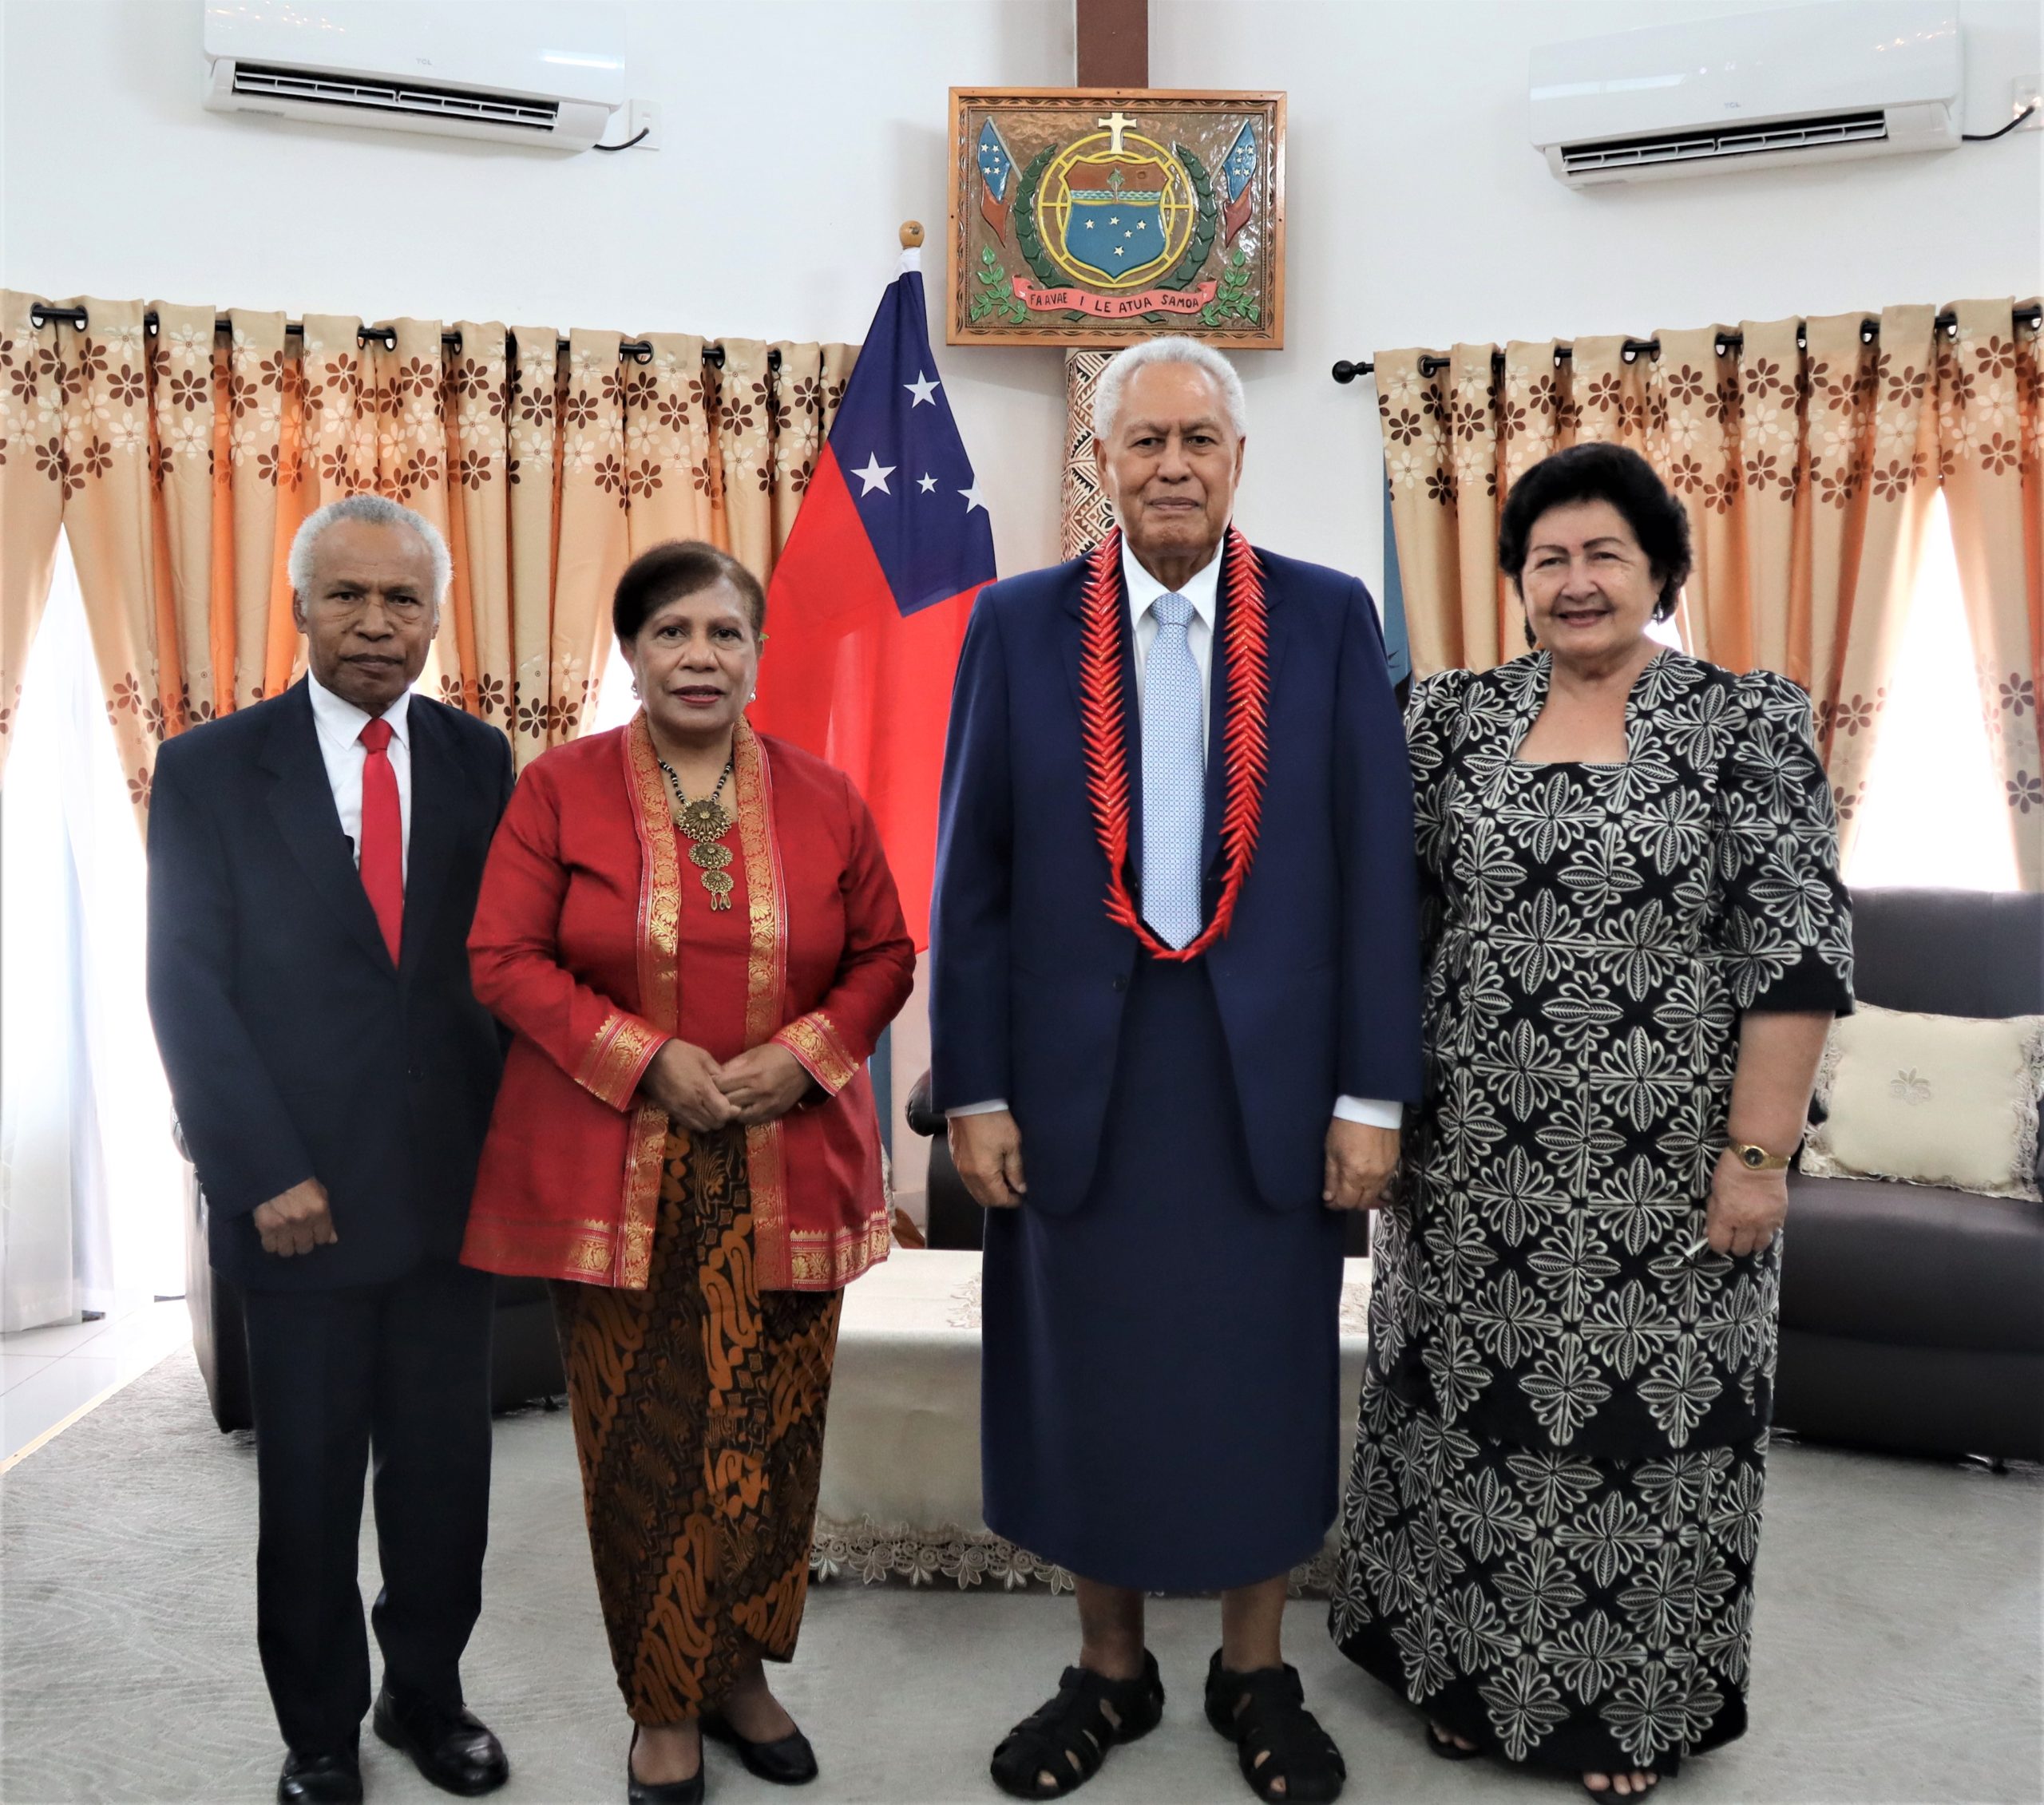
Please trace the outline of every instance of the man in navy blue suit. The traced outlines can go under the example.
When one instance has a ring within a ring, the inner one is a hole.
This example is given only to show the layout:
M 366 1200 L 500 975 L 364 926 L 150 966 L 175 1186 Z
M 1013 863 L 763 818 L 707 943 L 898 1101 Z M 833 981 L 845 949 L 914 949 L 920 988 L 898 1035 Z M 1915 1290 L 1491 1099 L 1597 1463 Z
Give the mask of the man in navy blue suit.
M 1246 447 L 1242 388 L 1228 361 L 1196 340 L 1169 337 L 1119 352 L 1098 389 L 1095 455 L 1122 528 L 1087 557 L 994 585 L 978 598 L 957 674 L 947 754 L 933 928 L 933 1090 L 961 1176 L 988 1212 L 984 1265 L 983 1470 L 986 1520 L 996 1531 L 1077 1575 L 1081 1652 L 1052 1698 L 1000 1744 L 992 1775 L 1018 1797 L 1060 1796 L 1160 1720 L 1163 1687 L 1143 1635 L 1145 1591 L 1220 1591 L 1222 1639 L 1206 1676 L 1206 1709 L 1259 1796 L 1298 1802 L 1334 1798 L 1345 1771 L 1282 1657 L 1280 1633 L 1289 1569 L 1318 1552 L 1337 1509 L 1338 1338 L 1345 1211 L 1374 1207 L 1396 1166 L 1401 1107 L 1420 1095 L 1420 983 L 1409 774 L 1377 613 L 1356 579 L 1254 548 L 1229 525 Z
M 282 695 L 195 728 L 164 746 L 156 768 L 149 831 L 149 987 L 152 1017 L 181 1127 L 208 1200 L 211 1263 L 244 1291 L 258 1463 L 257 1637 L 287 1753 L 277 1791 L 285 1805 L 361 1799 L 358 1744 L 370 1680 L 356 1566 L 365 1471 L 374 1448 L 374 1499 L 383 1583 L 372 1616 L 385 1666 L 374 1727 L 438 1787 L 469 1795 L 492 1790 L 509 1772 L 497 1740 L 465 1708 L 458 1662 L 479 1612 L 491 1459 L 489 1379 L 493 1280 L 458 1263 L 477 1163 L 501 1068 L 499 1031 L 471 993 L 465 946 L 485 853 L 514 781 L 508 743 L 497 730 L 410 691 L 432 644 L 450 568 L 440 534 L 418 514 L 375 496 L 355 496 L 311 516 L 295 538 L 288 566 L 310 675 Z

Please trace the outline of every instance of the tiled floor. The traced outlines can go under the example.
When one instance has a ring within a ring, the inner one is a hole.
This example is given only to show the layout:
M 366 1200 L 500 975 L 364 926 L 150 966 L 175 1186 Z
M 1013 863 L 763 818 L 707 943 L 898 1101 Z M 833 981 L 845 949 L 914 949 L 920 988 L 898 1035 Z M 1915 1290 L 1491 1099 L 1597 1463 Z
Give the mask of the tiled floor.
M 123 1314 L 91 1321 L 55 1324 L 0 1336 L 0 1459 L 5 1459 L 88 1403 L 138 1376 L 191 1338 L 187 1304 L 180 1300 L 141 1304 Z

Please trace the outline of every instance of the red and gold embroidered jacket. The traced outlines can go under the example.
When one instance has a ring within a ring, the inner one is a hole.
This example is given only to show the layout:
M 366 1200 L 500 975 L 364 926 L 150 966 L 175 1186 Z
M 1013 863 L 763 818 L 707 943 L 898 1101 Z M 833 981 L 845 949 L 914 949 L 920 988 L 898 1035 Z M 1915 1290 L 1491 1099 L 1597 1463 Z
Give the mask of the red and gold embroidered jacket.
M 794 746 L 738 727 L 734 774 L 739 824 L 730 909 L 715 911 L 679 833 L 644 719 L 549 751 L 524 773 L 491 849 L 469 943 L 474 993 L 516 1035 L 482 1155 L 462 1258 L 482 1269 L 642 1288 L 647 1282 L 669 1118 L 637 1086 L 660 1045 L 676 1036 L 723 1060 L 772 1039 L 794 1053 L 822 1093 L 778 1121 L 747 1130 L 758 1283 L 762 1289 L 833 1290 L 887 1256 L 888 1225 L 875 1104 L 863 1063 L 910 992 L 914 952 L 869 812 L 845 774 Z

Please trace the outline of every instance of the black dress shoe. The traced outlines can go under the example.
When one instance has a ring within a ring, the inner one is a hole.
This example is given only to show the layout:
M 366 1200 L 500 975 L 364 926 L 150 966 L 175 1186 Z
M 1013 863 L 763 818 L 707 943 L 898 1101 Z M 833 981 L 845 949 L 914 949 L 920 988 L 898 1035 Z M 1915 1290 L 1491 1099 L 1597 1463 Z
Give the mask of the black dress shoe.
M 636 1750 L 639 1729 L 635 1726 L 628 1757 L 628 1782 L 627 1805 L 704 1805 L 706 1790 L 704 1772 L 699 1763 L 697 1774 L 686 1779 L 664 1783 L 648 1782 L 638 1778 L 631 1764 L 631 1752 Z
M 440 1789 L 464 1795 L 477 1795 L 503 1786 L 509 1776 L 508 1762 L 498 1739 L 468 1711 L 395 1695 L 386 1684 L 378 1693 L 373 1715 L 373 1728 L 381 1740 L 410 1756 L 424 1777 Z
M 293 1751 L 287 1753 L 279 1775 L 276 1795 L 279 1805 L 360 1805 L 363 1794 L 358 1759 L 354 1755 L 308 1755 Z
M 799 1728 L 773 1742 L 752 1742 L 743 1736 L 721 1716 L 705 1714 L 699 1721 L 702 1735 L 734 1748 L 749 1771 L 764 1780 L 779 1785 L 792 1786 L 808 1783 L 818 1776 L 818 1765 L 811 1744 Z

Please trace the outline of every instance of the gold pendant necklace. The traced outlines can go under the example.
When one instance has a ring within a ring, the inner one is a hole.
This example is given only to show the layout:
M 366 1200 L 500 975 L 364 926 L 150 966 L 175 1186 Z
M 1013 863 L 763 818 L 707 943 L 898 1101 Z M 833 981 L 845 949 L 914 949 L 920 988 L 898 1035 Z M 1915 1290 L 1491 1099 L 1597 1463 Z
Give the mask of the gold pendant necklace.
M 668 783 L 675 801 L 676 824 L 691 842 L 689 857 L 702 873 L 701 883 L 710 895 L 710 908 L 714 911 L 729 910 L 734 881 L 727 870 L 733 857 L 729 849 L 719 843 L 735 825 L 735 817 L 723 806 L 720 800 L 733 770 L 733 760 L 728 758 L 716 786 L 709 796 L 691 802 L 686 797 L 677 774 L 664 758 L 656 756 Z

